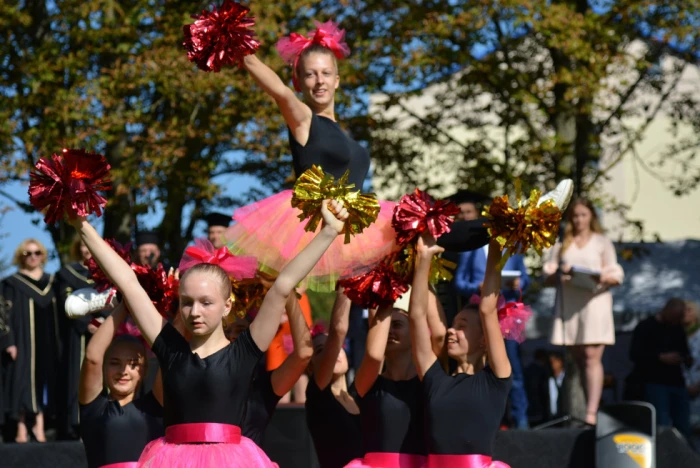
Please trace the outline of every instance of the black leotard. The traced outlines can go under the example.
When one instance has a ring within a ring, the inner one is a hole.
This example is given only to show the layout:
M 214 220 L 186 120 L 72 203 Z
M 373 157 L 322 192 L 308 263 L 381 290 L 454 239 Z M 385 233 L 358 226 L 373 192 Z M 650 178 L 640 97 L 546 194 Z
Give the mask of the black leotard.
M 278 403 L 281 398 L 274 392 L 271 381 L 272 371 L 267 371 L 264 366 L 259 365 L 256 369 L 251 386 L 246 408 L 246 412 L 244 422 L 242 428 L 242 435 L 254 441 L 257 445 L 261 447 L 266 429 L 273 415 Z
M 244 331 L 234 342 L 222 349 L 204 358 L 192 352 L 187 341 L 172 325 L 166 323 L 151 347 L 159 360 L 162 373 L 164 397 L 164 423 L 165 427 L 177 424 L 192 423 L 219 423 L 242 426 L 250 384 L 253 373 L 263 353 L 253 340 L 248 330 Z
M 354 415 L 348 412 L 332 393 L 330 385 L 323 390 L 318 387 L 313 376 L 309 380 L 306 392 L 306 404 L 305 402 L 307 424 L 313 440 L 319 463 L 322 468 L 342 468 L 353 459 L 362 457 L 362 452 L 360 428 L 360 415 Z
M 303 146 L 295 139 L 290 129 L 289 138 L 295 173 L 298 178 L 305 171 L 315 165 L 321 166 L 324 172 L 331 174 L 336 178 L 341 177 L 348 168 L 350 172 L 348 182 L 355 184 L 355 190 L 361 190 L 368 173 L 370 165 L 370 159 L 368 151 L 344 132 L 337 123 L 328 118 L 313 114 L 307 143 Z
M 162 414 L 162 408 L 151 392 L 142 397 L 122 407 L 117 401 L 110 400 L 106 394 L 101 394 L 87 405 L 80 405 L 80 430 L 85 450 L 89 468 L 95 468 L 111 464 L 138 461 L 142 451 L 149 442 L 162 436 L 164 432 Z
M 425 402 L 425 413 L 427 428 L 427 446 L 429 454 L 480 455 L 491 456 L 493 452 L 493 445 L 505 408 L 507 398 L 512 382 L 512 378 L 497 378 L 489 366 L 473 375 L 461 373 L 451 377 L 446 374 L 437 360 L 426 373 L 423 380 L 423 386 Z
M 360 411 L 364 453 L 382 452 L 426 455 L 426 450 L 424 432 L 424 416 L 422 386 L 418 377 L 408 380 L 394 381 L 379 375 L 374 384 L 368 392 L 361 398 L 356 398 Z

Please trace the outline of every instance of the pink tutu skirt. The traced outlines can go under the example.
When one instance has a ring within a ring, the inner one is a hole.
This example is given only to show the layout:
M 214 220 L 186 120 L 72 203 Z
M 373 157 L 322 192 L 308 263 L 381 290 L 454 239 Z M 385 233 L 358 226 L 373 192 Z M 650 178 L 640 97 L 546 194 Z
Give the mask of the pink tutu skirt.
M 206 423 L 202 424 L 184 424 L 179 427 L 194 426 L 205 427 L 205 432 L 201 431 L 192 438 L 188 433 L 184 439 L 181 435 L 172 438 L 168 431 L 179 426 L 171 426 L 166 429 L 166 436 L 152 441 L 144 449 L 138 463 L 138 467 L 161 468 L 205 468 L 212 467 L 245 468 L 255 467 L 266 468 L 278 468 L 277 464 L 270 461 L 266 454 L 251 440 L 240 435 L 240 429 L 235 426 Z M 220 427 L 236 428 L 238 433 L 233 437 L 216 438 L 221 434 Z M 213 431 L 214 437 L 210 436 Z
M 256 256 L 263 272 L 275 275 L 313 239 L 316 234 L 303 230 L 307 220 L 301 221 L 298 217 L 301 211 L 291 206 L 292 190 L 288 190 L 236 210 L 233 216 L 235 224 L 228 229 L 225 236 L 233 255 Z M 395 232 L 391 224 L 395 202 L 380 202 L 380 212 L 376 221 L 360 234 L 352 237 L 349 244 L 345 244 L 343 235 L 337 238 L 308 276 L 302 285 L 314 291 L 325 292 L 334 291 L 337 281 L 370 271 L 386 256 L 398 249 L 395 239 Z
M 355 459 L 345 466 L 345 468 L 425 468 L 427 461 L 426 457 L 421 455 L 398 453 L 368 453 L 361 459 Z

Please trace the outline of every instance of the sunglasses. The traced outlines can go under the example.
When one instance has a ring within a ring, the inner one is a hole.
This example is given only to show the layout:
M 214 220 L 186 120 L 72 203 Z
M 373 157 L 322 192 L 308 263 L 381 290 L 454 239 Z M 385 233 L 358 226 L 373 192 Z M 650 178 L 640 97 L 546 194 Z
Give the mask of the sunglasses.
M 28 257 L 32 255 L 39 257 L 43 256 L 43 252 L 39 251 L 25 251 L 21 254 L 25 257 Z

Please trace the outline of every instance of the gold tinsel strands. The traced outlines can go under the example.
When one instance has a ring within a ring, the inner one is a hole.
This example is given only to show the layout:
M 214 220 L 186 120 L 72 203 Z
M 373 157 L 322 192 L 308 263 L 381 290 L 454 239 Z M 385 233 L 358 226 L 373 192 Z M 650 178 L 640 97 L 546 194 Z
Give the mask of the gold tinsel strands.
M 412 243 L 405 246 L 403 250 L 396 253 L 392 263 L 394 271 L 405 281 L 409 284 L 412 282 L 413 278 L 415 262 L 415 247 Z M 455 263 L 440 257 L 434 256 L 431 263 L 431 267 L 428 281 L 432 284 L 436 284 L 441 281 L 451 281 L 453 278 L 453 272 L 456 267 Z
M 231 298 L 233 303 L 232 307 L 232 311 L 242 319 L 253 309 L 258 309 L 261 305 L 267 291 L 267 288 L 258 280 L 246 280 L 244 281 L 232 281 L 232 287 Z
M 523 254 L 530 248 L 534 248 L 541 256 L 543 250 L 552 246 L 556 241 L 562 214 L 552 200 L 548 200 L 538 206 L 541 193 L 538 189 L 531 190 L 529 201 L 523 201 L 520 180 L 515 180 L 517 207 L 512 207 L 509 202 L 508 195 L 494 198 L 492 204 L 484 208 L 482 215 L 490 219 L 486 224 L 491 238 L 496 239 L 500 246 L 502 251 L 506 250 L 499 264 L 499 268 L 503 268 L 508 258 L 515 254 Z
M 322 219 L 321 210 L 322 201 L 326 199 L 341 201 L 350 214 L 346 222 L 345 235 L 345 244 L 349 243 L 352 235 L 359 234 L 376 220 L 380 210 L 379 202 L 373 193 L 362 193 L 358 191 L 353 191 L 354 184 L 348 184 L 347 179 L 349 175 L 349 169 L 337 182 L 331 174 L 325 174 L 321 167 L 314 165 L 300 176 L 295 185 L 291 202 L 292 206 L 301 210 L 300 220 L 308 219 L 305 230 L 314 233 Z

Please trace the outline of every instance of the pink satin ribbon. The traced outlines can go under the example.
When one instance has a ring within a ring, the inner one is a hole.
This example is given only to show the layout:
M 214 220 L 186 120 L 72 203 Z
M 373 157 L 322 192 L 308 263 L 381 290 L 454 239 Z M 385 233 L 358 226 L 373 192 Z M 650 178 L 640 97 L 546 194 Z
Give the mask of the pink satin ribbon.
M 510 468 L 510 466 L 502 462 L 497 461 L 493 461 L 491 457 L 480 455 L 445 455 L 429 454 L 428 459 L 427 468 L 443 468 L 447 467 L 452 468 Z
M 122 462 L 120 463 L 116 463 L 107 465 L 103 465 L 98 468 L 137 468 L 138 466 L 138 462 Z
M 166 442 L 175 444 L 198 443 L 231 443 L 236 444 L 240 443 L 241 437 L 241 431 L 239 427 L 234 425 L 215 423 L 190 423 L 186 424 L 180 424 L 167 427 L 165 431 L 165 438 Z
M 363 458 L 364 463 L 373 467 L 388 468 L 424 468 L 426 457 L 421 455 L 398 453 L 372 452 L 374 453 L 367 453 Z

